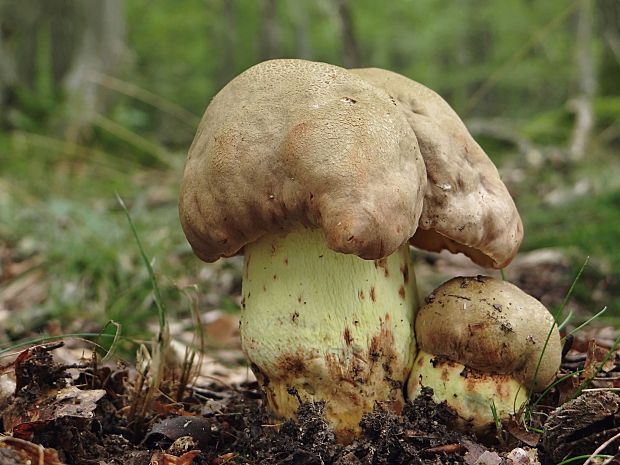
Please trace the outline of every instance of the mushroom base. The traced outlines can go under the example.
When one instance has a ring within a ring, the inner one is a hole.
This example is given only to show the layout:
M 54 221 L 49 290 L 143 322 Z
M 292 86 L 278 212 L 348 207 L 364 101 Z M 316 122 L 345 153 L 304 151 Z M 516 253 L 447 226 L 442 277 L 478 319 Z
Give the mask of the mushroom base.
M 322 231 L 299 228 L 285 236 L 269 235 L 246 247 L 241 320 L 241 337 L 243 348 L 266 396 L 268 406 L 275 416 L 293 418 L 301 402 L 325 402 L 324 416 L 342 440 L 359 432 L 359 422 L 364 413 L 371 411 L 377 402 L 397 411 L 402 409 L 404 402 L 404 387 L 415 353 L 413 322 L 418 299 L 409 247 L 405 245 L 388 257 L 373 261 L 329 250 Z
M 527 402 L 528 396 L 527 389 L 518 381 L 507 374 L 489 374 L 468 368 L 462 364 L 449 360 L 444 357 L 433 355 L 421 350 L 417 354 L 407 388 L 408 398 L 413 399 L 419 395 L 423 387 L 429 387 L 433 389 L 433 399 L 438 403 L 445 401 L 450 408 L 458 415 L 456 425 L 462 429 L 471 429 L 479 433 L 483 433 L 495 427 L 495 419 L 491 408 L 494 403 L 498 419 L 503 420 L 508 419 L 510 415 L 515 413 Z

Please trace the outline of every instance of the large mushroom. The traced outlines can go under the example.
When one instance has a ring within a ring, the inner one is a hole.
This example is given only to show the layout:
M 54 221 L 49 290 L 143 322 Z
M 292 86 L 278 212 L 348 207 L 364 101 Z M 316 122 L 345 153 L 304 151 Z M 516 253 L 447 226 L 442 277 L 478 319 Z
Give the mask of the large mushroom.
M 453 278 L 439 287 L 426 299 L 426 305 L 420 308 L 416 317 L 415 330 L 419 349 L 408 384 L 408 396 L 414 399 L 424 387 L 432 387 L 435 402 L 446 402 L 457 414 L 457 425 L 483 433 L 493 427 L 496 419 L 505 420 L 520 410 L 528 399 L 530 390 L 541 391 L 552 382 L 560 366 L 561 356 L 560 336 L 553 317 L 540 302 L 508 282 L 485 276 Z
M 390 71 L 374 68 L 350 70 L 369 82 L 385 90 L 397 103 L 416 135 L 427 170 L 428 185 L 425 195 L 423 211 L 419 223 L 419 227 L 411 241 L 414 246 L 436 252 L 447 249 L 454 253 L 462 252 L 479 265 L 488 268 L 503 268 L 510 262 L 516 253 L 523 237 L 523 229 L 520 217 L 511 198 L 494 165 L 467 130 L 464 124 L 452 108 L 434 91 L 408 78 Z
M 241 325 L 242 346 L 266 396 L 268 406 L 277 416 L 293 417 L 300 401 L 326 401 L 324 415 L 339 435 L 357 431 L 360 418 L 378 402 L 398 411 L 403 403 L 403 388 L 416 352 L 412 323 L 418 302 L 408 242 L 433 250 L 445 248 L 466 253 L 477 263 L 498 267 L 510 261 L 520 244 L 522 229 L 516 209 L 496 170 L 446 103 L 430 90 L 415 96 L 417 107 L 374 82 L 362 69 L 353 72 L 331 65 L 300 60 L 273 60 L 256 65 L 235 78 L 214 97 L 202 120 L 187 159 L 180 199 L 180 216 L 183 229 L 197 256 L 208 262 L 241 253 L 245 255 Z M 427 105 L 435 110 L 414 119 L 411 113 Z

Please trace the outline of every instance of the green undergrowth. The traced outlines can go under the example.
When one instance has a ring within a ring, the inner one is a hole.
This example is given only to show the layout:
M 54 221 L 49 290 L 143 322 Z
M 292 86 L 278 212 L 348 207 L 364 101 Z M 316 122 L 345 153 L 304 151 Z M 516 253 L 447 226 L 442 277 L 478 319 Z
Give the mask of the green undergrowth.
M 96 332 L 110 320 L 120 323 L 123 335 L 138 339 L 150 337 L 157 325 L 157 313 L 153 298 L 149 274 L 143 264 L 126 218 L 116 198 L 116 192 L 124 199 L 161 287 L 162 299 L 167 302 L 172 318 L 188 316 L 187 292 L 196 293 L 202 311 L 217 307 L 230 312 L 238 311 L 238 304 L 228 291 L 213 287 L 215 273 L 239 274 L 236 265 L 226 260 L 207 266 L 195 258 L 180 229 L 176 203 L 185 154 L 184 146 L 172 149 L 145 135 L 138 135 L 118 117 L 116 121 L 126 132 L 107 122 L 93 132 L 87 144 L 71 144 L 59 137 L 20 130 L 0 135 L 0 252 L 12 261 L 31 263 L 23 275 L 0 282 L 0 296 L 17 280 L 31 276 L 32 282 L 16 302 L 4 303 L 12 314 L 0 330 L 0 344 L 46 333 L 50 320 L 59 320 L 61 330 L 69 333 Z M 609 310 L 599 321 L 617 326 L 620 315 L 620 249 L 617 245 L 620 232 L 620 162 L 613 157 L 608 147 L 588 155 L 587 159 L 571 165 L 547 162 L 540 167 L 526 169 L 526 179 L 511 186 L 525 224 L 526 233 L 522 251 L 550 247 L 565 250 L 577 270 L 587 255 L 592 258 L 572 297 L 594 313 L 606 304 Z M 514 148 L 497 142 L 492 150 L 483 143 L 498 165 L 510 164 L 515 159 Z M 591 290 L 599 283 L 605 283 L 604 301 L 596 301 Z M 43 290 L 38 297 L 29 296 L 37 286 Z M 560 201 L 549 201 L 555 190 Z M 575 189 L 579 183 L 586 183 L 586 189 Z
M 587 305 L 598 297 L 592 293 L 594 288 L 604 289 L 604 300 L 595 302 L 599 305 L 608 305 L 609 313 L 600 320 L 614 325 L 620 317 L 620 250 L 618 243 L 620 236 L 620 188 L 615 188 L 604 192 L 581 195 L 560 205 L 540 205 L 536 208 L 528 209 L 523 213 L 526 232 L 522 251 L 529 251 L 542 248 L 554 248 L 563 250 L 576 269 L 586 256 L 592 257 L 592 264 L 586 268 L 583 279 L 576 284 L 575 299 Z
M 26 269 L 19 275 L 0 283 L 0 295 L 21 279 L 32 278 L 32 284 L 9 302 L 3 302 L 12 313 L 0 334 L 0 345 L 3 337 L 16 340 L 47 332 L 50 320 L 58 320 L 63 332 L 96 331 L 111 319 L 121 324 L 123 334 L 138 338 L 149 338 L 158 322 L 149 273 L 144 266 L 126 217 L 116 198 L 116 191 L 124 198 L 147 251 L 161 286 L 162 299 L 170 303 L 171 313 L 177 317 L 187 316 L 189 307 L 184 291 L 187 286 L 197 282 L 202 264 L 194 258 L 179 226 L 176 202 L 177 181 L 180 176 L 184 153 L 170 154 L 170 169 L 155 168 L 128 153 L 122 158 L 92 147 L 72 147 L 52 138 L 48 140 L 34 135 L 18 134 L 0 141 L 0 247 L 13 263 L 27 263 Z M 198 290 L 206 294 L 209 290 L 206 285 Z M 3 263 L 9 273 L 9 260 Z

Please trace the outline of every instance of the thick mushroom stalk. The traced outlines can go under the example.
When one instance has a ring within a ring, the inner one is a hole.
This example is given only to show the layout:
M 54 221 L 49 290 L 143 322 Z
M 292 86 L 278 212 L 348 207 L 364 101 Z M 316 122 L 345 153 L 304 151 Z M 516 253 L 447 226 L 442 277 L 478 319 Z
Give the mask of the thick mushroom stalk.
M 413 321 L 417 298 L 412 262 L 406 244 L 389 256 L 379 260 L 364 260 L 356 256 L 337 253 L 329 249 L 321 231 L 300 228 L 285 235 L 269 234 L 246 247 L 241 322 L 242 344 L 266 397 L 269 408 L 280 417 L 293 417 L 301 402 L 325 401 L 325 417 L 340 436 L 359 431 L 359 422 L 363 414 L 371 410 L 377 402 L 398 412 L 404 405 L 403 392 L 415 351 Z
M 427 299 L 427 303 L 419 311 L 415 325 L 419 349 L 408 384 L 408 398 L 415 398 L 423 387 L 432 387 L 436 402 L 446 402 L 457 413 L 459 426 L 481 432 L 493 427 L 496 415 L 501 421 L 518 412 L 527 400 L 530 390 L 541 391 L 553 380 L 560 366 L 561 352 L 560 336 L 553 317 L 541 303 L 512 284 L 489 277 L 457 277 L 441 285 Z

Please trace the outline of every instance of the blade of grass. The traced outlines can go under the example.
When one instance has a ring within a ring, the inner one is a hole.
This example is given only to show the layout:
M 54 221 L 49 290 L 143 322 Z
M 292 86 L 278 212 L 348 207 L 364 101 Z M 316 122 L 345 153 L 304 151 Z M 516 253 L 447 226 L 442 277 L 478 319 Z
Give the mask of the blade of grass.
M 159 322 L 159 330 L 155 343 L 150 354 L 145 346 L 141 346 L 137 358 L 140 359 L 139 355 L 143 354 L 144 367 L 143 371 L 138 370 L 140 377 L 137 387 L 135 391 L 136 395 L 130 411 L 130 418 L 132 419 L 134 432 L 141 431 L 154 397 L 159 390 L 164 377 L 165 359 L 170 343 L 170 338 L 167 321 L 167 310 L 161 295 L 160 289 L 151 263 L 147 256 L 132 218 L 126 205 L 117 192 L 117 200 L 124 211 L 150 279 L 155 303 L 158 310 Z
M 63 335 L 46 336 L 30 339 L 16 343 L 13 343 L 9 346 L 4 348 L 0 348 L 0 357 L 7 356 L 8 353 L 23 347 L 31 346 L 66 338 L 79 339 L 93 345 L 102 350 L 106 349 L 93 341 L 86 339 L 90 337 L 95 338 L 116 338 L 119 340 L 126 340 L 133 343 L 137 343 L 138 341 L 130 337 L 113 334 L 89 333 L 68 333 Z
M 128 169 L 140 168 L 142 166 L 138 162 L 131 158 L 122 158 L 112 153 L 78 144 L 67 140 L 21 131 L 15 131 L 12 133 L 13 143 L 18 145 L 21 144 L 33 147 L 40 147 L 48 150 L 52 149 L 66 155 L 73 155 L 91 163 L 97 164 L 98 166 L 118 173 Z M 98 158 L 106 161 L 97 161 Z M 108 162 L 113 159 L 114 163 Z M 21 148 L 22 152 L 26 148 Z
M 161 146 L 156 144 L 110 119 L 100 114 L 97 114 L 94 119 L 94 124 L 121 140 L 122 140 L 134 146 L 139 149 L 151 154 L 156 160 L 166 167 L 171 167 L 170 159 L 166 155 L 166 150 Z
M 568 314 L 560 324 L 558 324 L 558 331 L 560 331 L 570 322 L 572 318 L 574 313 L 572 309 L 570 309 Z
M 161 341 L 165 332 L 166 318 L 167 313 L 165 305 L 163 301 L 154 271 L 143 247 L 135 226 L 125 202 L 117 192 L 116 196 L 119 203 L 125 214 L 138 247 L 139 251 L 149 275 L 154 296 L 154 300 L 158 311 L 159 323 L 159 331 L 158 340 Z
M 540 27 L 531 34 L 527 42 L 519 49 L 512 54 L 509 59 L 495 70 L 490 75 L 473 94 L 466 103 L 465 108 L 465 112 L 472 110 L 496 83 L 500 81 L 505 75 L 513 70 L 516 64 L 526 56 L 534 46 L 543 41 L 548 34 L 556 28 L 563 24 L 564 20 L 578 7 L 578 1 L 573 1 L 567 7 L 545 24 Z
M 498 414 L 496 406 L 493 399 L 492 398 L 490 405 L 490 407 L 492 414 L 496 430 L 496 435 L 499 442 L 502 446 L 504 443 L 504 438 L 503 434 L 501 421 Z
M 576 285 L 589 261 L 590 256 L 587 256 L 574 279 L 561 304 L 553 314 L 554 322 L 548 332 L 540 355 L 538 359 L 534 375 L 529 387 L 528 400 L 527 404 L 530 403 L 533 390 L 535 384 L 539 373 L 542 361 L 544 355 L 550 339 L 557 324 L 557 322 L 561 316 L 574 290 Z
M 590 258 L 591 257 L 587 256 L 577 273 L 574 279 L 561 304 L 554 313 L 554 317 L 556 321 L 562 316 L 563 311 L 571 297 L 577 284 L 581 277 L 585 268 L 589 262 Z
M 105 330 L 110 326 L 114 326 L 115 330 L 114 336 L 110 345 L 105 354 L 101 360 L 103 361 L 107 360 L 109 356 L 113 353 L 117 345 L 121 334 L 121 330 L 122 326 L 120 323 L 110 320 L 106 324 L 102 329 L 100 334 L 103 335 Z
M 589 465 L 594 459 L 596 457 L 614 442 L 619 439 L 620 439 L 620 433 L 618 433 L 601 444 L 590 456 L 583 465 Z
M 557 465 L 563 465 L 574 462 L 579 460 L 583 460 L 587 459 L 591 457 L 598 458 L 606 459 L 613 458 L 613 456 L 609 455 L 603 455 L 599 454 L 594 456 L 588 455 L 581 455 L 569 458 L 558 463 Z
M 584 370 L 577 370 L 567 374 L 557 379 L 551 383 L 545 389 L 539 396 L 536 401 L 531 404 L 529 408 L 534 409 L 547 394 L 556 386 L 565 380 L 573 376 L 581 374 Z
M 176 400 L 181 401 L 183 395 L 189 384 L 199 376 L 202 366 L 206 343 L 204 333 L 202 330 L 202 326 L 200 310 L 198 303 L 198 299 L 194 293 L 189 293 L 190 289 L 197 292 L 197 286 L 193 285 L 182 289 L 183 293 L 189 301 L 194 329 L 191 344 L 186 347 L 182 368 L 176 395 Z
M 599 317 L 608 310 L 606 305 L 603 309 L 587 320 L 569 333 L 568 333 L 566 337 L 570 336 L 584 328 L 586 326 L 594 320 Z

